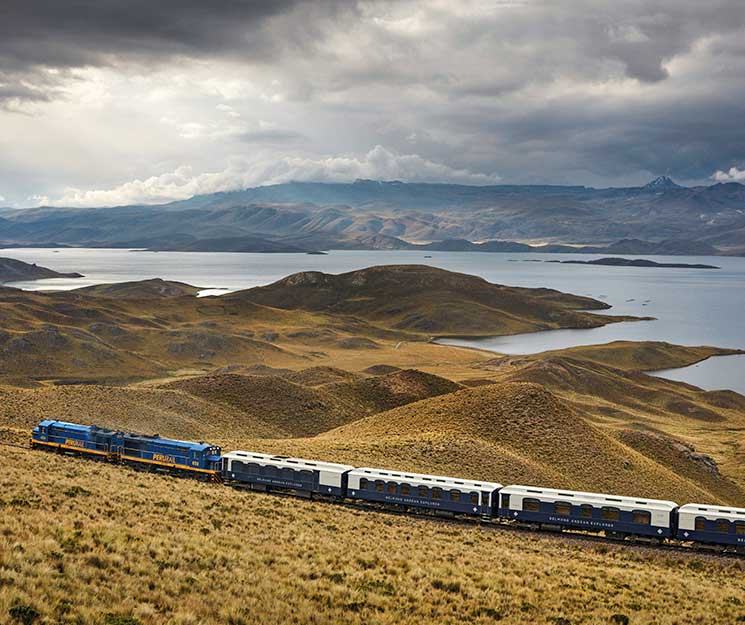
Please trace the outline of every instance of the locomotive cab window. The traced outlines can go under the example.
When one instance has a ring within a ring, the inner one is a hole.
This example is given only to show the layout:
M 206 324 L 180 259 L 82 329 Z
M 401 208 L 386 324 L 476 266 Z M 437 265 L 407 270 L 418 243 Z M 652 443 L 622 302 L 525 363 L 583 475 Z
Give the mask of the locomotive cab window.
M 634 510 L 632 514 L 633 514 L 633 523 L 643 525 L 651 525 L 651 515 L 649 511 Z
M 705 531 L 706 529 L 706 519 L 703 517 L 696 517 L 694 526 L 696 531 Z
M 717 519 L 715 528 L 717 532 L 724 533 L 729 533 L 730 523 L 727 519 Z
M 535 499 L 528 498 L 523 500 L 523 510 L 531 512 L 540 512 L 540 504 L 539 500 Z
M 593 506 L 592 506 L 588 504 L 583 504 L 580 508 L 580 516 L 583 518 L 592 518 L 593 514 Z
M 571 504 L 564 502 L 556 502 L 554 505 L 554 514 L 561 516 L 571 516 Z
M 620 520 L 620 510 L 616 508 L 610 507 L 603 507 L 601 510 L 601 515 L 604 520 L 616 521 Z

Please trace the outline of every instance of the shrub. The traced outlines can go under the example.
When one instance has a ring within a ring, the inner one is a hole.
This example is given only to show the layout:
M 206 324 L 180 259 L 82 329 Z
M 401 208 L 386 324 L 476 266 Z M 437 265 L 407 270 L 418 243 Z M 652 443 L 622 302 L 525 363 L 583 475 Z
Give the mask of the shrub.
M 141 625 L 141 621 L 135 617 L 128 615 L 116 614 L 112 613 L 108 613 L 103 617 L 102 625 Z
M 31 625 L 41 616 L 40 612 L 30 605 L 15 605 L 9 609 L 9 614 L 12 619 L 19 622 L 23 625 Z
M 437 579 L 432 582 L 433 588 L 440 590 L 453 593 L 459 593 L 461 590 L 461 586 L 459 582 L 446 582 L 442 580 Z
M 630 621 L 629 617 L 624 614 L 617 613 L 610 616 L 610 621 L 615 625 L 628 625 Z

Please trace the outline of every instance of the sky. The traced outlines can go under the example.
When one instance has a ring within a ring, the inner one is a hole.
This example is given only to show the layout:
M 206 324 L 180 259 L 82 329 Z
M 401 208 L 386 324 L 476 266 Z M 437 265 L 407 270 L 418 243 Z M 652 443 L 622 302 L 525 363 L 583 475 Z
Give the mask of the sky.
M 474 184 L 583 184 L 597 187 L 638 185 L 662 174 L 688 185 L 745 180 L 745 9 L 741 0 L 377 0 L 210 0 L 3 0 L 0 6 L 0 206 L 100 206 L 164 202 L 200 194 L 296 180 L 352 181 L 358 178 Z

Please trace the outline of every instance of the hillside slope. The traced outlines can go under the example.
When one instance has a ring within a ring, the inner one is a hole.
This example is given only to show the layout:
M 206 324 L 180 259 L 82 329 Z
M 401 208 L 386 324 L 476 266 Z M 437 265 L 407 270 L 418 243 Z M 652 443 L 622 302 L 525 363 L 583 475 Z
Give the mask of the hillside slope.
M 253 376 L 230 374 L 202 376 L 165 383 L 161 388 L 179 390 L 217 405 L 225 405 L 266 424 L 267 428 L 291 437 L 313 436 L 367 415 L 422 399 L 458 390 L 459 385 L 439 377 L 413 370 L 409 370 L 374 378 L 330 382 L 322 385 L 305 385 L 317 381 L 317 371 L 304 375 L 302 371 L 293 376 Z M 293 382 L 287 377 L 293 377 L 300 382 Z
M 11 624 L 9 609 L 24 606 L 23 614 L 39 614 L 37 623 L 157 625 L 162 623 L 218 625 L 254 622 L 258 613 L 264 625 L 369 625 L 413 625 L 504 624 L 631 623 L 731 625 L 745 616 L 742 598 L 745 589 L 741 564 L 730 559 L 674 553 L 544 535 L 353 510 L 324 503 L 238 491 L 216 485 L 141 473 L 115 466 L 3 446 L 5 463 L 0 501 L 0 564 L 4 583 L 0 585 L 0 620 Z
M 742 490 L 721 475 L 700 483 L 695 478 L 701 472 L 695 458 L 678 458 L 678 468 L 685 465 L 686 472 L 675 471 L 659 458 L 641 453 L 612 434 L 592 424 L 584 413 L 537 384 L 525 383 L 499 383 L 460 391 L 424 400 L 370 416 L 329 431 L 314 438 L 291 441 L 255 441 L 261 448 L 336 460 L 350 463 L 492 480 L 503 483 L 521 483 L 687 501 L 697 500 L 743 502 L 745 498 Z

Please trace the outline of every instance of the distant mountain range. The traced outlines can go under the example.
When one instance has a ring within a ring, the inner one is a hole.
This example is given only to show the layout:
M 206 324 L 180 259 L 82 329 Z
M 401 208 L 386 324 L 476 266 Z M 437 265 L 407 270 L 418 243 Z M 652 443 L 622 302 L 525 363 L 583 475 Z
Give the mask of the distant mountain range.
M 580 186 L 520 185 L 475 186 L 359 180 L 353 183 L 289 183 L 200 196 L 159 206 L 138 205 L 109 208 L 66 208 L 0 209 L 0 241 L 10 246 L 50 244 L 92 247 L 133 247 L 160 250 L 299 252 L 327 249 L 408 249 L 415 243 L 436 244 L 415 249 L 461 249 L 465 251 L 534 251 L 524 243 L 539 241 L 554 245 L 581 244 L 605 253 L 745 254 L 745 186 L 737 183 L 721 183 L 709 186 L 681 187 L 664 175 L 641 187 L 598 189 Z M 577 251 L 559 248 L 535 251 Z M 629 249 L 612 249 L 622 243 Z

